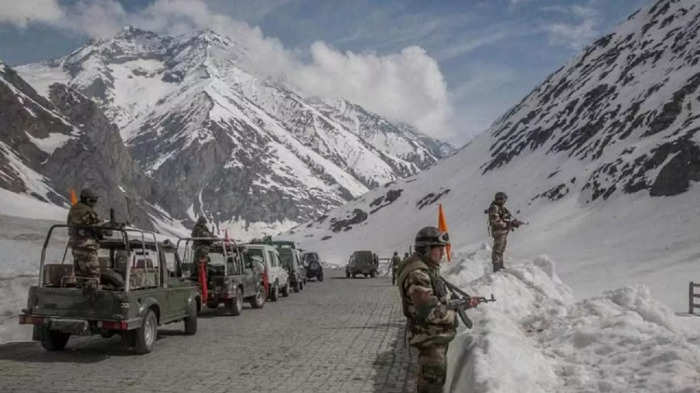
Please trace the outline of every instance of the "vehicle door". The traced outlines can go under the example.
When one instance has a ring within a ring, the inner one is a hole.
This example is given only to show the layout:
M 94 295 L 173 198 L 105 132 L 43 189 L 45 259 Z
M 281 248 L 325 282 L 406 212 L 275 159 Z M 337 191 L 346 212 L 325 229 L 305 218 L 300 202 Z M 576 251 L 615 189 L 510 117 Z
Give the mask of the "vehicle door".
M 167 303 L 167 309 L 162 311 L 168 320 L 179 318 L 186 314 L 187 302 L 190 295 L 192 283 L 182 277 L 182 263 L 175 249 L 161 249 L 163 261 L 164 282 L 166 283 Z

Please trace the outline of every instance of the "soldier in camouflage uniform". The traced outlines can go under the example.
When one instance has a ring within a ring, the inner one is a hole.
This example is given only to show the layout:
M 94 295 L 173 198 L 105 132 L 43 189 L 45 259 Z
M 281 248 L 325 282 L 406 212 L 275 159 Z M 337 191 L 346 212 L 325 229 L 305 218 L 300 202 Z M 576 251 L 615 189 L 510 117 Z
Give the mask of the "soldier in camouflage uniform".
M 212 241 L 202 239 L 204 240 L 193 240 L 192 246 L 194 251 L 194 277 L 198 279 L 199 272 L 198 263 L 206 263 Z M 192 230 L 191 235 L 192 238 L 211 238 L 213 235 L 207 226 L 207 221 L 202 215 L 198 220 Z
M 435 227 L 425 227 L 418 232 L 415 241 L 415 253 L 402 263 L 398 276 L 398 282 L 404 314 L 407 318 L 407 328 L 409 332 L 409 343 L 418 350 L 417 393 L 441 393 L 445 382 L 447 366 L 446 354 L 449 344 L 455 336 L 457 324 L 456 313 L 448 308 L 448 292 L 439 275 L 439 265 L 444 255 L 444 248 L 449 242 L 448 234 L 441 232 Z
M 494 240 L 492 250 L 492 257 L 493 271 L 496 272 L 504 268 L 504 264 L 503 257 L 507 242 L 507 237 L 510 231 L 520 226 L 522 222 L 513 218 L 510 212 L 505 206 L 507 199 L 507 195 L 502 192 L 497 192 L 493 201 L 489 207 L 488 212 L 490 232 Z
M 99 286 L 100 280 L 100 267 L 98 257 L 99 240 L 101 233 L 93 229 L 87 228 L 79 228 L 79 226 L 93 226 L 101 224 L 99 218 L 94 209 L 99 197 L 90 188 L 84 188 L 80 194 L 80 201 L 70 208 L 67 219 L 67 225 L 72 226 L 69 230 L 70 238 L 70 243 L 74 260 L 74 267 L 76 276 L 83 279 L 80 282 L 86 292 L 94 291 Z
M 394 252 L 393 256 L 391 260 L 392 285 L 394 285 L 395 284 L 396 276 L 397 271 L 401 261 L 401 259 L 398 255 L 398 252 Z

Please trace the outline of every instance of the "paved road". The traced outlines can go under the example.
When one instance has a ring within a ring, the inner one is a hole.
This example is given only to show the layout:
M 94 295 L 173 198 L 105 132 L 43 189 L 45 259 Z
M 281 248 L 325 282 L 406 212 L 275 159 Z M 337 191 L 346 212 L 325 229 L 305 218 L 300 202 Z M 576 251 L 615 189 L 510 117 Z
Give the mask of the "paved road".
M 321 283 L 310 282 L 303 292 L 266 305 L 262 310 L 245 309 L 239 317 L 210 315 L 200 316 L 198 333 L 194 336 L 183 336 L 181 323 L 161 327 L 154 352 L 140 356 L 121 349 L 119 338 L 71 338 L 65 351 L 49 353 L 33 342 L 0 345 L 0 390 L 4 392 L 245 392 L 301 392 L 306 393 L 327 392 L 408 392 L 415 388 L 412 360 L 403 342 L 403 319 L 397 292 L 387 278 L 347 280 L 340 271 L 329 271 L 327 280 Z

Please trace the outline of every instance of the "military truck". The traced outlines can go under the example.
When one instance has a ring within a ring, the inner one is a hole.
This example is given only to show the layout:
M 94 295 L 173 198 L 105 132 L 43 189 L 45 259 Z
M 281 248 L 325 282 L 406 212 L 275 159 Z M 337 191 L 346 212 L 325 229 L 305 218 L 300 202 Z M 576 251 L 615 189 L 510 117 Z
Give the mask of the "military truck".
M 263 270 L 262 263 L 256 266 L 245 248 L 239 246 L 232 240 L 217 238 L 205 238 L 209 243 L 208 261 L 206 267 L 207 298 L 205 303 L 209 309 L 218 309 L 219 305 L 224 304 L 223 310 L 235 316 L 239 316 L 243 308 L 243 301 L 248 302 L 254 308 L 263 308 L 266 296 L 262 278 Z M 177 249 L 184 249 L 185 260 L 189 260 L 190 255 L 194 258 L 192 247 L 193 240 L 202 240 L 202 238 L 180 238 L 178 242 Z M 189 270 L 195 269 L 195 264 L 188 264 Z
M 346 269 L 346 278 L 356 278 L 357 274 L 362 274 L 366 277 L 370 276 L 374 278 L 377 274 L 378 268 L 378 258 L 376 254 L 368 250 L 364 250 L 360 251 L 355 251 L 350 257 Z
M 181 261 L 174 244 L 167 241 L 159 242 L 154 233 L 134 228 L 84 227 L 103 235 L 99 241 L 98 258 L 100 263 L 101 279 L 94 294 L 85 294 L 78 284 L 89 279 L 75 276 L 73 261 L 66 261 L 70 248 L 69 242 L 63 247 L 49 247 L 53 234 L 69 230 L 67 225 L 54 225 L 49 230 L 42 249 L 39 268 L 40 275 L 38 285 L 29 288 L 27 307 L 19 317 L 19 324 L 34 324 L 33 339 L 39 341 L 47 351 L 63 350 L 72 335 L 89 335 L 100 334 L 106 338 L 117 334 L 121 336 L 123 344 L 141 354 L 150 352 L 154 349 L 159 325 L 183 321 L 185 334 L 194 335 L 197 330 L 197 312 L 201 303 L 197 286 L 182 277 Z M 53 255 L 47 257 L 50 248 Z

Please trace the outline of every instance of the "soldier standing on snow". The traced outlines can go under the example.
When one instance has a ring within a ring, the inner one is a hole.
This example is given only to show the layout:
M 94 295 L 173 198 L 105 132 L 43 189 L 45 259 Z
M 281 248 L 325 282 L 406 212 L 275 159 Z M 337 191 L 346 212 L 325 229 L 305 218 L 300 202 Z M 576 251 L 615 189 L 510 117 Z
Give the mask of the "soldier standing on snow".
M 425 227 L 418 232 L 415 239 L 415 253 L 403 262 L 398 273 L 398 283 L 404 314 L 407 318 L 407 329 L 409 333 L 409 343 L 419 351 L 418 360 L 417 393 L 441 393 L 445 382 L 447 366 L 446 356 L 449 344 L 455 336 L 457 324 L 456 313 L 448 308 L 448 291 L 439 274 L 439 265 L 445 254 L 445 248 L 449 243 L 449 236 L 435 227 Z
M 493 271 L 496 272 L 504 268 L 504 263 L 503 257 L 507 242 L 508 233 L 512 230 L 519 227 L 522 223 L 520 220 L 514 219 L 509 211 L 505 206 L 507 199 L 507 195 L 503 192 L 497 192 L 493 201 L 489 207 L 488 212 L 488 216 L 490 232 L 494 240 L 492 250 L 492 257 Z
M 69 211 L 67 219 L 67 225 L 69 225 L 70 244 L 74 260 L 74 267 L 76 276 L 87 279 L 82 283 L 84 292 L 94 292 L 100 284 L 100 267 L 98 257 L 99 239 L 101 236 L 101 231 L 91 228 L 86 228 L 86 226 L 95 226 L 100 224 L 100 220 L 94 208 L 98 201 L 98 195 L 88 188 L 81 190 L 79 202 L 72 206 Z
M 391 260 L 392 285 L 395 285 L 396 275 L 401 259 L 398 255 L 398 252 L 395 251 Z

